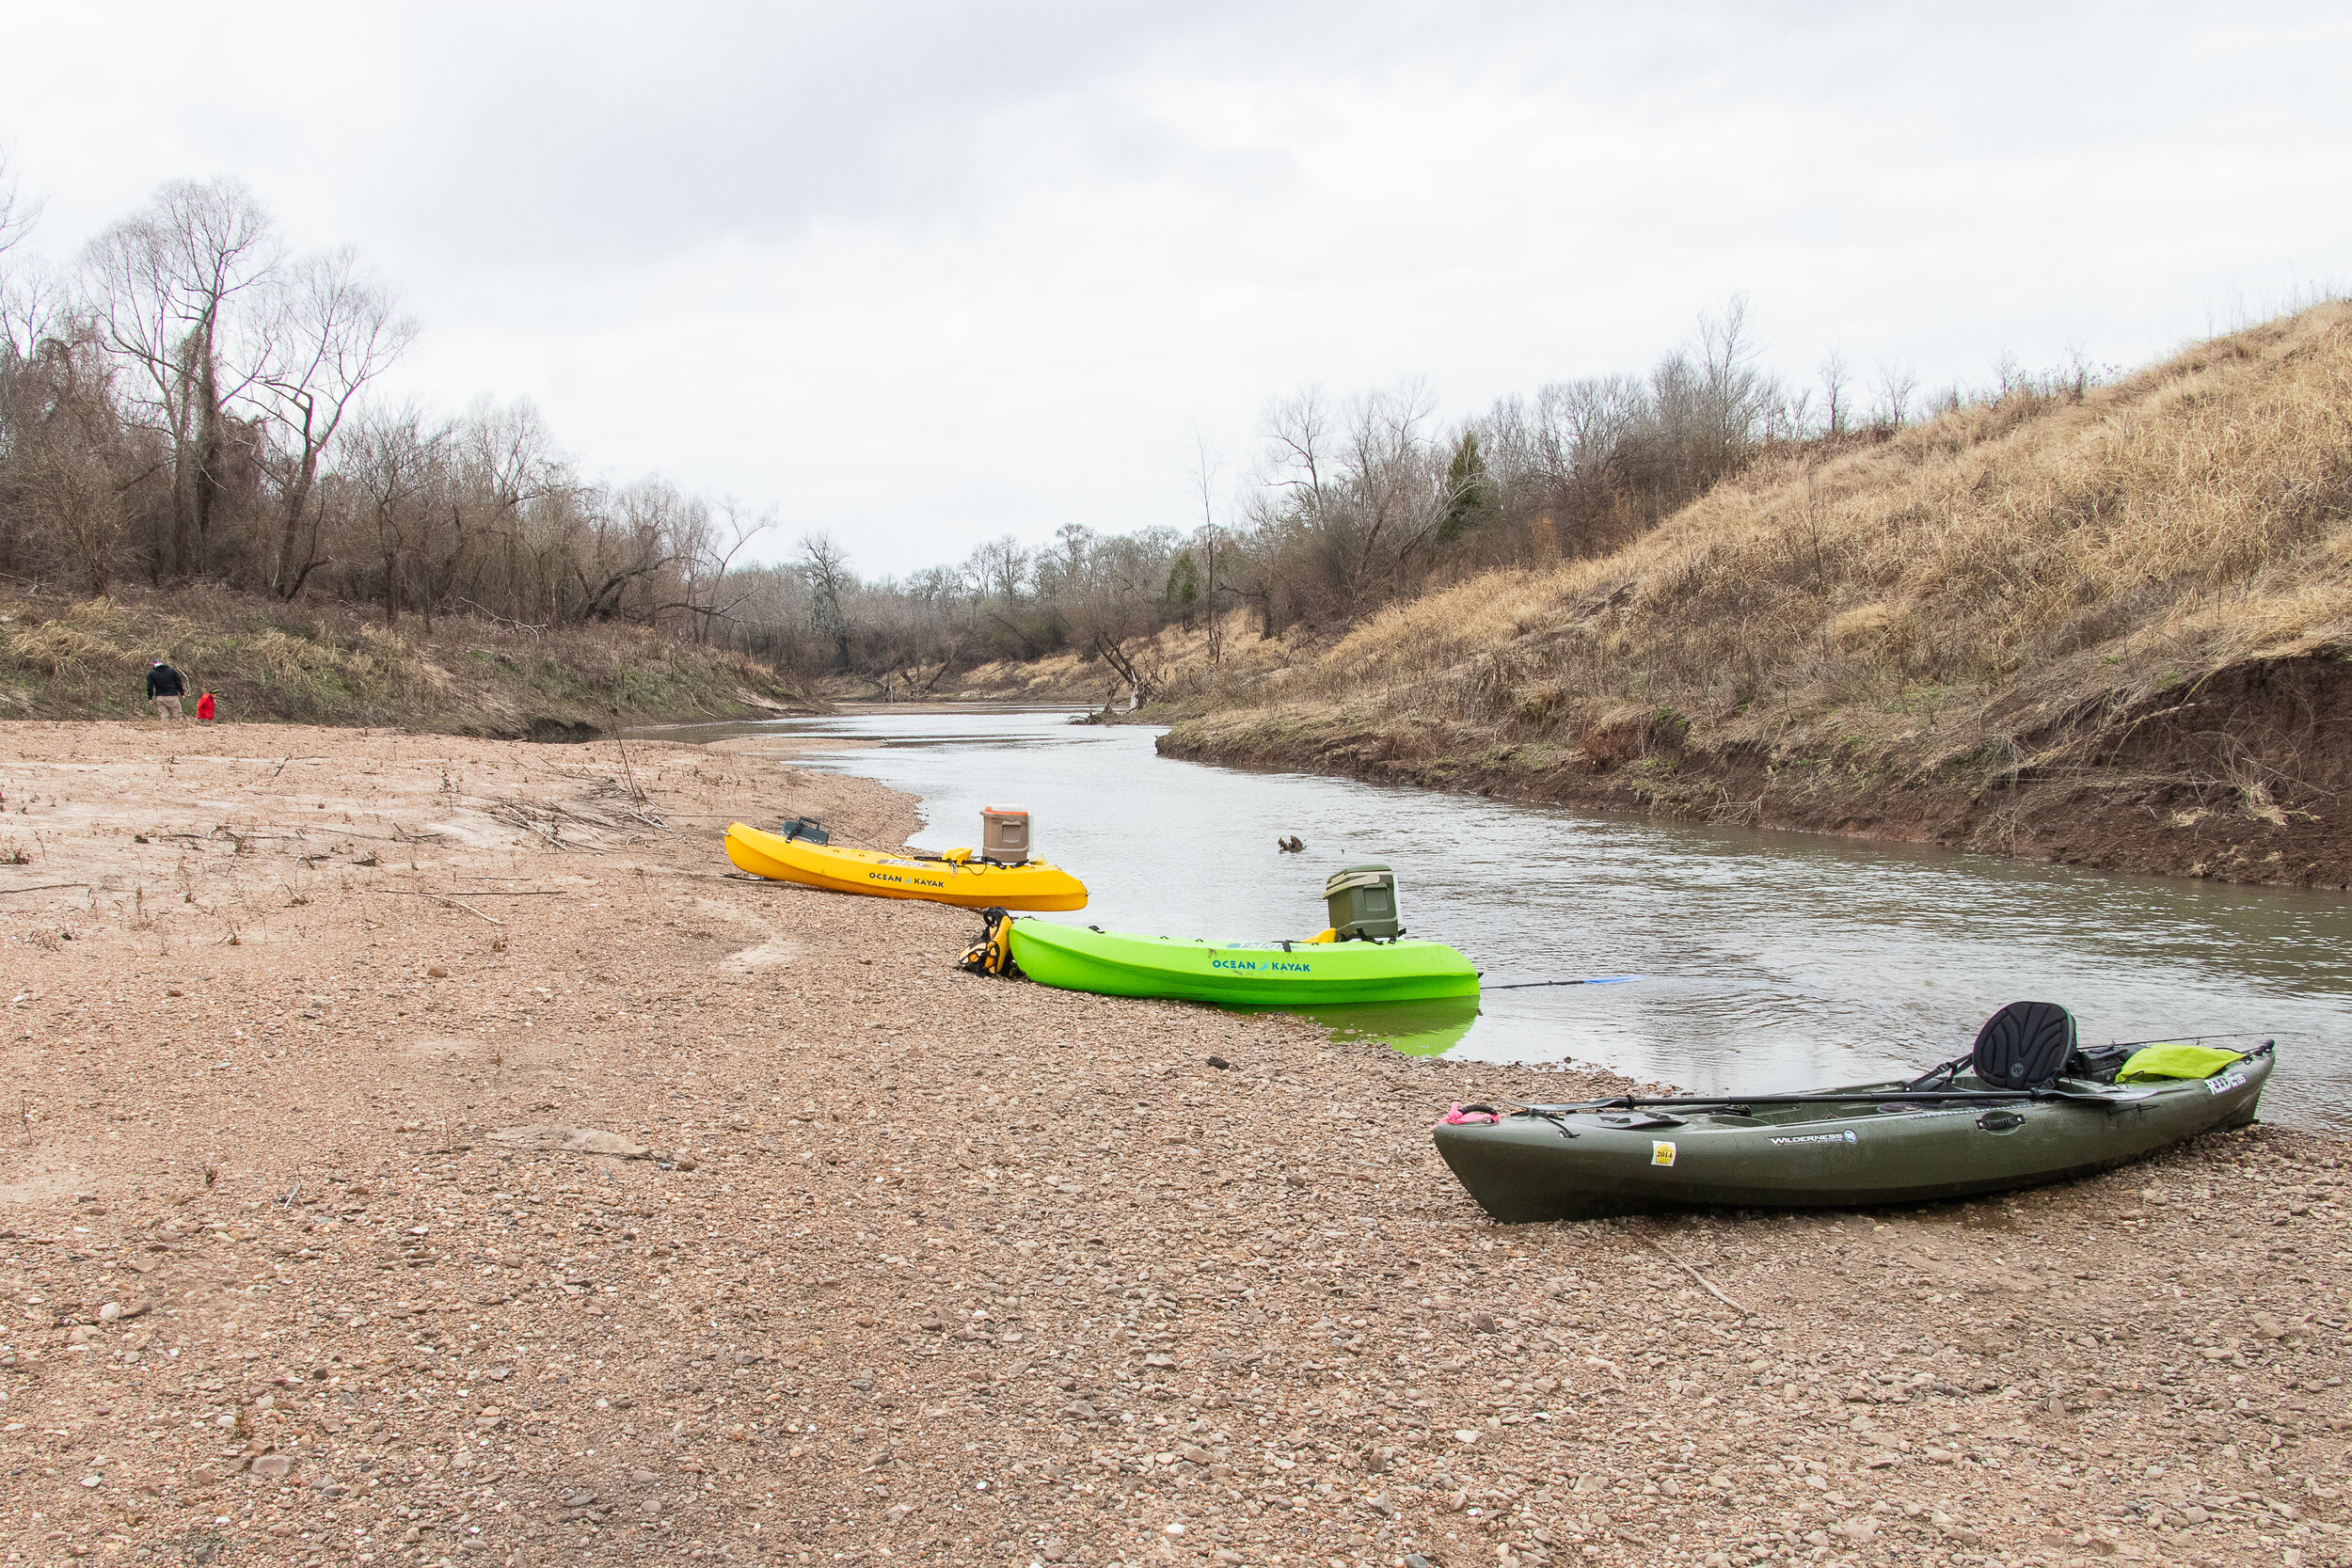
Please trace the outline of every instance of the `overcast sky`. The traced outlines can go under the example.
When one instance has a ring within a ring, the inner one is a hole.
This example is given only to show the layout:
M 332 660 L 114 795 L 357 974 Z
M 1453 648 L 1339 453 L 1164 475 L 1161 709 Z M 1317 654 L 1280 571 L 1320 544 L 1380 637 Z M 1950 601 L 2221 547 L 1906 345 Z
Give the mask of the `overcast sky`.
M 1804 379 L 1834 344 L 1857 367 L 1908 360 L 1930 384 L 1985 377 L 1997 355 L 2138 363 L 2312 287 L 2352 279 L 2352 7 L 2334 5 L 1069 5 L 8 6 L 0 141 L 45 214 L 33 245 L 59 261 L 171 177 L 244 179 L 302 247 L 356 243 L 425 325 L 399 385 L 451 410 L 482 394 L 532 400 L 591 473 L 648 473 L 776 512 L 785 529 L 831 528 L 870 574 L 960 558 L 981 537 L 1197 522 L 1186 477 L 1196 427 L 1244 465 L 1268 398 L 1313 382 L 1341 392 L 1422 375 L 1452 418 L 1557 378 L 1645 368 L 1733 292 L 1746 292 L 1772 366 Z

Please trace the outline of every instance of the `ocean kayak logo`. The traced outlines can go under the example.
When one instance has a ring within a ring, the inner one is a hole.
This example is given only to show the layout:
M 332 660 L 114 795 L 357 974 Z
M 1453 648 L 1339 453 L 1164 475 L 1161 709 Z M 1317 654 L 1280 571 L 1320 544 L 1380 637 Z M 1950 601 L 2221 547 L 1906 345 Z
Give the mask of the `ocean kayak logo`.
M 1805 1135 L 1775 1136 L 1770 1140 L 1773 1145 L 1783 1146 L 1838 1144 L 1852 1144 L 1859 1142 L 1856 1133 L 1850 1130 L 1845 1132 Z
M 1305 962 L 1265 961 L 1211 958 L 1212 968 L 1253 973 L 1303 974 L 1311 973 L 1311 966 Z
M 943 880 L 917 876 L 904 876 L 878 870 L 870 870 L 867 874 L 870 880 L 896 885 L 908 885 L 933 888 L 945 888 L 947 884 Z

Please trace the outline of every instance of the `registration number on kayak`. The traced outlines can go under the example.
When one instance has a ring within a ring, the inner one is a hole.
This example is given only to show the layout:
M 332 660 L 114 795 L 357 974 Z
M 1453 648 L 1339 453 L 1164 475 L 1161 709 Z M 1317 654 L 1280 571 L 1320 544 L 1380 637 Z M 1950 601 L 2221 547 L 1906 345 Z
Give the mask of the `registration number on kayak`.
M 2211 1079 L 2205 1080 L 2205 1085 L 2212 1095 L 2218 1096 L 2245 1086 L 2250 1082 L 2249 1075 L 2242 1070 L 2234 1069 Z

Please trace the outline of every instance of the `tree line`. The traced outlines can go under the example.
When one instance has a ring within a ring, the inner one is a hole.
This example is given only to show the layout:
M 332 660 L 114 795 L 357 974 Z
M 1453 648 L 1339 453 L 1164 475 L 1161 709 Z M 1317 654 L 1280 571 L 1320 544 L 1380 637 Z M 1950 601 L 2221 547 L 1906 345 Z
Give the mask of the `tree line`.
M 1868 385 L 1833 352 L 1812 386 L 1793 387 L 1763 368 L 1744 300 L 1736 298 L 1643 373 L 1561 380 L 1448 423 L 1419 381 L 1338 398 L 1311 387 L 1269 404 L 1248 450 L 1232 461 L 1195 438 L 1190 525 L 1106 533 L 1074 521 L 1033 547 L 1009 535 L 977 546 L 958 564 L 865 578 L 829 531 L 811 529 L 780 563 L 739 564 L 746 543 L 771 520 L 659 481 L 587 482 L 530 407 L 480 403 L 452 417 L 373 395 L 418 329 L 351 250 L 294 254 L 252 195 L 234 181 L 171 182 L 58 268 L 25 256 L 33 217 L 0 166 L 0 577 L 97 596 L 129 581 L 162 588 L 203 580 L 287 600 L 319 594 L 380 610 L 386 622 L 470 614 L 535 627 L 618 620 L 732 645 L 803 676 L 850 675 L 892 695 L 923 694 L 977 663 L 1080 652 L 1147 695 L 1165 683 L 1152 638 L 1172 626 L 1195 629 L 1214 669 L 1230 637 L 1342 627 L 1384 605 L 1474 571 L 1613 550 L 1777 447 L 1883 439 L 1919 416 L 2026 384 L 2080 394 L 2093 377 L 2082 360 L 2036 381 L 2004 362 L 1998 388 L 1925 397 L 1907 367 L 1882 364 Z
M 1778 448 L 1827 449 L 1884 439 L 1920 418 L 2023 392 L 2078 397 L 2099 377 L 2078 353 L 2065 368 L 2032 376 L 2004 358 L 1994 385 L 1925 394 L 1907 365 L 1881 364 L 1867 381 L 1833 350 L 1813 385 L 1795 387 L 1762 368 L 1745 300 L 1736 297 L 1642 375 L 1613 374 L 1555 382 L 1448 424 L 1420 381 L 1340 398 L 1311 388 L 1270 403 L 1242 460 L 1231 464 L 1196 437 L 1192 475 L 1196 525 L 1108 535 L 1073 523 L 1035 548 L 1009 536 L 978 546 L 961 564 L 871 579 L 857 578 L 830 534 L 805 534 L 791 563 L 739 576 L 755 587 L 728 631 L 746 647 L 805 672 L 859 675 L 891 695 L 923 694 L 971 664 L 1074 651 L 1096 658 L 1148 697 L 1168 678 L 1146 641 L 1174 625 L 1196 630 L 1212 672 L 1232 636 L 1340 629 L 1380 607 L 1477 571 L 1607 553 Z
M 720 584 L 757 520 L 655 479 L 620 484 L 584 482 L 531 407 L 481 403 L 453 417 L 370 396 L 417 334 L 392 292 L 348 249 L 295 254 L 252 195 L 235 181 L 175 182 L 92 240 L 70 267 L 27 259 L 24 245 L 35 216 L 0 166 L 0 574 L 27 586 L 102 597 L 127 581 L 165 588 L 203 580 L 290 601 L 315 594 L 380 609 L 386 621 L 469 613 L 537 626 L 614 620 L 672 624 L 701 637 L 724 610 Z

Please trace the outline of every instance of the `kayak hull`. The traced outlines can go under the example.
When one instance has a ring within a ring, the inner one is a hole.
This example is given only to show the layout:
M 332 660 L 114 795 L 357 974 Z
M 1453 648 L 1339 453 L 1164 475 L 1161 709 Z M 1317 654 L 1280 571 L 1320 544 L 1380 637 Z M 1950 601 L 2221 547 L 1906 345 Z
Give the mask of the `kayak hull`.
M 1177 999 L 1237 1006 L 1327 1006 L 1476 996 L 1478 974 L 1459 952 L 1442 943 L 1405 939 L 1391 942 L 1232 943 L 1100 931 L 1038 921 L 1013 922 L 1009 939 L 1012 957 L 1025 975 L 1048 986 L 1100 994 Z
M 2013 1101 L 1996 1104 L 1917 1103 L 1889 1111 L 1867 1103 L 1757 1108 L 1751 1117 L 1677 1111 L 1680 1125 L 1611 1127 L 1590 1113 L 1551 1119 L 1519 1113 L 1496 1123 L 1440 1124 L 1433 1130 L 1438 1152 L 1472 1196 L 1496 1219 L 1508 1223 L 1578 1219 L 1684 1207 L 1843 1208 L 1954 1198 L 2022 1188 L 2084 1176 L 2135 1161 L 2216 1127 L 2250 1123 L 2276 1057 L 2265 1051 L 2210 1079 L 2118 1086 L 2067 1079 L 2061 1086 L 2098 1095 L 2101 1101 Z M 1980 1086 L 1963 1076 L 1955 1087 Z
M 1069 873 L 1041 860 L 1010 866 L 974 863 L 963 865 L 792 840 L 736 823 L 728 828 L 724 845 L 731 863 L 749 875 L 835 892 L 937 902 L 973 909 L 1058 911 L 1084 909 L 1089 898 L 1084 885 Z

